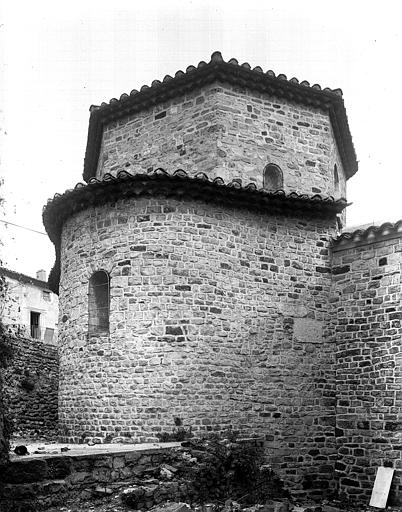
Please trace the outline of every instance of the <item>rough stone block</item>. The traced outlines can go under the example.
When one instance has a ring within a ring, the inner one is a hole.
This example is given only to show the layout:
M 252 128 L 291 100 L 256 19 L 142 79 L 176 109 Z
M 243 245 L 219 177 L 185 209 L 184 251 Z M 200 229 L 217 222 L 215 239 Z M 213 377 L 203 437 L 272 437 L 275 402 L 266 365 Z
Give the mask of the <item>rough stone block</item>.
M 30 459 L 32 460 L 10 462 L 6 467 L 3 478 L 6 483 L 14 483 L 19 484 L 37 482 L 46 479 L 48 472 L 47 464 L 45 460 L 37 459 Z

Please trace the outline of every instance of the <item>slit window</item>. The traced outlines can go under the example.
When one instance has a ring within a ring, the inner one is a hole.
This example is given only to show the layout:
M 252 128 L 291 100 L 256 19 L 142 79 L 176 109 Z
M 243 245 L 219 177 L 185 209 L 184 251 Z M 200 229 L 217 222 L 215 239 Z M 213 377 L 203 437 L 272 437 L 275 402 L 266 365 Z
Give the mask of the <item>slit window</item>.
M 88 324 L 88 329 L 90 334 L 97 334 L 109 332 L 110 288 L 110 276 L 104 271 L 96 271 L 91 277 L 89 281 L 88 302 L 88 311 L 89 315 Z
M 264 168 L 263 187 L 264 189 L 272 192 L 278 190 L 283 189 L 283 175 L 281 170 L 278 165 L 273 164 L 269 164 Z

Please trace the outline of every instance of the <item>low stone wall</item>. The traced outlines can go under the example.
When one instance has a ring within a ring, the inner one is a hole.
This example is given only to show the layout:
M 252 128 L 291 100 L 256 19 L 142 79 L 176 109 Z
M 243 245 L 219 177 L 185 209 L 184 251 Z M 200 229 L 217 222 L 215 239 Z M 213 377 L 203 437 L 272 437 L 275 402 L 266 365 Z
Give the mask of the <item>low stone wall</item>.
M 31 338 L 13 338 L 9 341 L 11 348 L 12 354 L 7 367 L 4 371 L 4 400 L 8 417 L 11 423 L 14 434 L 23 435 L 30 435 L 36 433 L 47 435 L 56 433 L 58 416 L 57 407 L 58 381 L 58 356 L 56 347 Z
M 8 457 L 8 442 L 6 438 L 5 418 L 4 416 L 2 400 L 0 398 L 0 464 L 1 464 L 7 461 Z M 1 389 L 0 387 L 0 391 L 1 393 Z
M 165 443 L 159 445 L 98 445 L 91 447 L 79 445 L 71 445 L 68 452 L 59 454 L 37 454 L 14 460 L 0 467 L 0 510 L 11 512 L 23 510 L 28 505 L 36 510 L 68 501 L 105 496 L 118 492 L 124 503 L 135 509 L 148 510 L 156 504 L 167 501 L 184 501 L 190 504 L 241 498 L 246 503 L 254 503 L 268 499 L 285 498 L 290 494 L 284 489 L 283 482 L 264 461 L 263 441 L 259 439 L 243 439 L 236 441 L 212 439 Z
M 29 502 L 37 507 L 60 503 L 67 497 L 91 495 L 92 491 L 98 486 L 110 486 L 117 483 L 121 485 L 130 481 L 134 478 L 146 474 L 151 468 L 164 462 L 172 448 L 172 444 L 167 444 L 166 447 L 140 450 L 131 448 L 117 449 L 109 453 L 95 452 L 89 454 L 65 456 L 61 455 L 27 456 L 20 460 L 11 461 L 8 465 L 0 469 L 3 481 L 0 485 L 0 510 L 9 510 L 13 507 Z

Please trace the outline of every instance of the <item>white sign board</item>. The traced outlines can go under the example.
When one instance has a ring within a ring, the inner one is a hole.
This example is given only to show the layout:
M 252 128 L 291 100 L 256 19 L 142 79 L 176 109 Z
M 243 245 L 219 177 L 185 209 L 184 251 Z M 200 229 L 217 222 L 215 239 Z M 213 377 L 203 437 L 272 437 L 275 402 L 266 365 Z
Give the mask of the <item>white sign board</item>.
M 393 468 L 385 467 L 378 467 L 373 489 L 370 502 L 370 506 L 381 508 L 385 508 L 387 501 L 390 488 L 393 476 L 394 470 Z

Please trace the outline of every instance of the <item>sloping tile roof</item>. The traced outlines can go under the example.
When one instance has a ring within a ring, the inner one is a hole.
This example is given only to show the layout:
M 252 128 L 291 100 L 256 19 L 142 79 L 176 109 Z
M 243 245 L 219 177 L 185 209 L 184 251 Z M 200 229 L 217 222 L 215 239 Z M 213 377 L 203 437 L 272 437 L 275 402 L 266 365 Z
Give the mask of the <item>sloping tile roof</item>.
M 10 270 L 4 267 L 0 267 L 0 275 L 2 275 L 15 280 L 22 283 L 27 284 L 38 287 L 44 290 L 49 290 L 48 283 L 46 282 L 32 277 L 15 271 Z
M 402 237 L 402 219 L 394 223 L 388 222 L 383 223 L 380 225 L 365 225 L 352 231 L 344 231 L 334 242 L 334 250 L 341 250 L 360 245 L 365 245 L 378 240 L 398 237 Z
M 282 74 L 277 75 L 271 70 L 264 72 L 259 66 L 252 69 L 248 62 L 240 65 L 237 60 L 232 58 L 228 62 L 224 61 L 220 52 L 214 52 L 209 63 L 203 61 L 199 63 L 197 67 L 191 66 L 187 67 L 186 72 L 180 71 L 176 72 L 174 77 L 167 75 L 162 81 L 154 80 L 150 86 L 143 85 L 139 91 L 134 89 L 128 94 L 122 94 L 119 99 L 113 98 L 107 103 L 103 103 L 99 106 L 91 106 L 83 176 L 85 181 L 96 175 L 96 169 L 102 138 L 103 126 L 122 117 L 145 109 L 215 81 L 223 81 L 263 93 L 267 93 L 279 98 L 284 98 L 301 104 L 323 108 L 329 113 L 347 179 L 357 173 L 358 165 L 342 97 L 342 91 L 338 89 L 322 88 L 317 84 L 310 86 L 309 82 L 293 78 L 289 80 Z
M 43 210 L 43 220 L 46 230 L 56 249 L 56 263 L 49 277 L 49 284 L 52 290 L 58 293 L 58 289 L 60 274 L 60 238 L 63 224 L 71 215 L 90 207 L 116 201 L 123 198 L 159 195 L 176 199 L 200 200 L 217 204 L 255 209 L 273 214 L 287 212 L 305 214 L 309 212 L 323 216 L 331 216 L 342 211 L 347 205 L 346 200 L 342 198 L 337 200 L 330 196 L 298 194 L 294 192 L 287 194 L 283 191 L 269 192 L 263 189 L 259 189 L 252 183 L 243 186 L 241 180 L 234 180 L 226 184 L 220 177 L 210 180 L 206 174 L 200 173 L 190 177 L 184 170 L 179 169 L 170 173 L 160 168 L 144 174 L 131 174 L 125 171 L 119 172 L 116 177 L 106 174 L 101 181 L 93 178 L 86 184 L 80 183 L 76 185 L 74 189 L 68 190 L 62 195 L 56 194 L 53 199 L 49 200 Z

